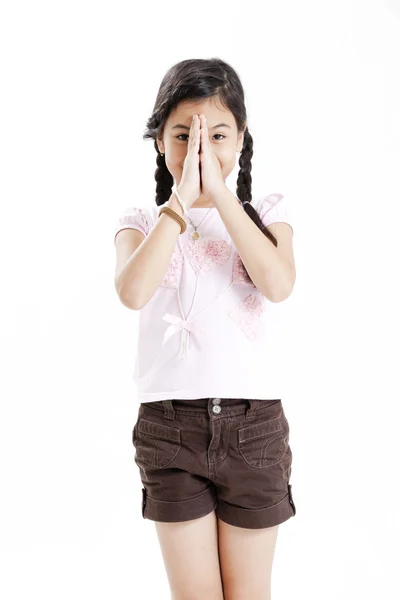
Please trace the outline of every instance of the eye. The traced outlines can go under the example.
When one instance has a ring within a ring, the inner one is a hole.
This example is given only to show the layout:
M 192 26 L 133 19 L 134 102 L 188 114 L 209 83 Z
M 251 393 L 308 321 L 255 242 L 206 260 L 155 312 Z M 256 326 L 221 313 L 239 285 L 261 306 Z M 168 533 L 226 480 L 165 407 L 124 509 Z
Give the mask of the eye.
M 185 136 L 186 138 L 190 137 L 186 134 L 181 134 L 177 136 L 177 139 L 181 138 L 181 136 Z M 224 139 L 227 136 L 225 136 L 221 134 L 216 134 L 212 137 L 219 136 Z M 215 141 L 222 141 L 219 139 L 217 140 Z M 186 140 L 179 140 L 182 141 L 188 141 Z

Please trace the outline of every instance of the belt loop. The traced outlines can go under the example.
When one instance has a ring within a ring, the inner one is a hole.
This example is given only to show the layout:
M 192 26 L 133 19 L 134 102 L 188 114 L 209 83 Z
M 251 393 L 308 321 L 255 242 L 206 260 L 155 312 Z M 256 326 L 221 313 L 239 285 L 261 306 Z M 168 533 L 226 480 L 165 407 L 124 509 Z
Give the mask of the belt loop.
M 247 419 L 253 417 L 254 414 L 256 410 L 256 402 L 253 402 L 255 401 L 251 399 L 247 399 L 247 401 L 249 404 L 249 406 L 246 411 L 245 418 Z
M 170 419 L 174 420 L 175 418 L 175 410 L 173 406 L 173 401 L 171 400 L 163 400 L 164 410 L 164 418 L 166 419 Z

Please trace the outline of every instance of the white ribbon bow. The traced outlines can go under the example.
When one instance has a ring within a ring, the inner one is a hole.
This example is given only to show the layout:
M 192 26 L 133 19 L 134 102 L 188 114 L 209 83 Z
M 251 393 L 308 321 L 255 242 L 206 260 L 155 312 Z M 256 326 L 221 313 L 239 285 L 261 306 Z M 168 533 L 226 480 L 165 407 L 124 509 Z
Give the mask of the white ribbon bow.
M 207 336 L 206 330 L 198 326 L 194 320 L 188 321 L 172 314 L 166 313 L 162 318 L 171 324 L 165 332 L 163 340 L 163 345 L 165 345 L 169 338 L 175 333 L 179 331 L 182 331 L 181 349 L 178 358 L 184 359 L 187 358 L 189 341 L 189 331 L 196 334 L 200 333 Z

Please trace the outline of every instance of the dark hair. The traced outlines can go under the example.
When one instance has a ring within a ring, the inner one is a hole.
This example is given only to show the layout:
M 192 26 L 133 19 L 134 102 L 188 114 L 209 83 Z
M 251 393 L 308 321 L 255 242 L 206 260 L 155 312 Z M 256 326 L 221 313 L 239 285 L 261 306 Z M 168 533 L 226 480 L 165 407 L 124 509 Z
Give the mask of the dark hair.
M 190 101 L 213 97 L 220 101 L 224 107 L 232 112 L 239 132 L 244 131 L 247 118 L 247 113 L 245 105 L 244 92 L 239 76 L 229 64 L 218 58 L 209 59 L 190 59 L 184 60 L 172 66 L 165 75 L 160 85 L 152 115 L 147 122 L 147 128 L 142 139 L 154 138 L 154 144 L 157 154 L 157 168 L 155 172 L 156 188 L 156 204 L 161 205 L 168 201 L 172 193 L 173 177 L 166 165 L 164 156 L 160 154 L 156 139 L 161 137 L 163 129 L 170 113 L 182 101 Z M 251 185 L 252 181 L 251 172 L 252 166 L 251 161 L 253 153 L 253 139 L 247 127 L 244 134 L 242 151 L 239 160 L 240 169 L 238 174 L 236 194 L 245 211 L 261 231 L 277 246 L 277 241 L 275 237 L 262 222 L 257 211 L 251 204 L 252 198 Z

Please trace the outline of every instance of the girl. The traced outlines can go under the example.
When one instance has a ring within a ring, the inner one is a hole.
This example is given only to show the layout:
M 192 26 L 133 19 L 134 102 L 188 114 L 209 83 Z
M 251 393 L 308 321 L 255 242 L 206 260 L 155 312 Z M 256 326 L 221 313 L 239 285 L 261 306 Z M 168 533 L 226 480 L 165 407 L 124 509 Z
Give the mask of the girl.
M 289 443 L 289 427 L 281 399 L 285 374 L 279 322 L 281 304 L 291 293 L 295 280 L 291 217 L 285 195 L 277 193 L 260 198 L 253 207 L 251 188 L 252 137 L 248 129 L 243 87 L 236 72 L 228 63 L 216 58 L 185 60 L 173 66 L 163 79 L 144 137 L 153 139 L 157 155 L 155 206 L 129 208 L 119 217 L 115 232 L 116 260 L 115 286 L 122 304 L 140 312 L 139 338 L 134 377 L 139 391 L 138 417 L 133 429 L 133 444 L 142 484 L 142 517 L 154 520 L 174 600 L 231 600 L 239 598 L 267 600 L 270 596 L 271 571 L 278 526 L 296 513 L 290 482 L 292 455 Z M 224 183 L 236 164 L 236 152 L 240 153 L 236 197 Z

